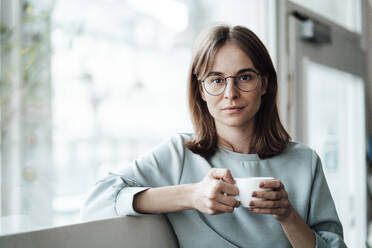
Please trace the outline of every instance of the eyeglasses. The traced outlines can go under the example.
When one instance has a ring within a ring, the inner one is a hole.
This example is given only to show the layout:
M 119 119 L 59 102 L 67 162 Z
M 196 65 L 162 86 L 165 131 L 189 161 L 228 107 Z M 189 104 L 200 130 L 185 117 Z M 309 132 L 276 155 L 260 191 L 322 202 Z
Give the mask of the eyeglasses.
M 236 87 L 240 90 L 244 92 L 248 92 L 253 91 L 257 87 L 261 74 L 251 69 L 249 69 L 242 72 L 240 72 L 235 76 L 231 76 L 225 77 L 220 74 L 214 74 L 208 76 L 203 80 L 201 82 L 206 92 L 211 95 L 216 96 L 221 95 L 225 90 L 227 86 L 227 78 L 234 78 L 234 83 Z

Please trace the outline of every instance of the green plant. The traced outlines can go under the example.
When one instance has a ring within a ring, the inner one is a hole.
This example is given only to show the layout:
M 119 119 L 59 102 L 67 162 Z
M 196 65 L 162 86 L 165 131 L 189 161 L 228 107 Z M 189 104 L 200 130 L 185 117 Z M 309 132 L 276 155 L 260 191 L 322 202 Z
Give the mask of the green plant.
M 14 111 L 6 111 L 6 106 L 11 102 L 11 98 L 14 90 L 19 91 L 22 99 L 20 111 L 23 111 L 30 106 L 38 106 L 45 101 L 45 94 L 40 93 L 41 88 L 50 88 L 46 85 L 51 83 L 46 79 L 40 76 L 48 74 L 44 71 L 48 69 L 47 64 L 50 60 L 48 59 L 51 53 L 50 44 L 50 12 L 46 11 L 36 11 L 30 3 L 25 2 L 22 7 L 22 17 L 20 21 L 20 30 L 15 30 L 4 23 L 0 23 L 0 43 L 2 62 L 0 76 L 0 111 L 4 110 L 2 117 L 3 119 L 1 129 L 5 129 L 7 127 L 6 123 L 12 119 L 12 115 L 14 115 Z M 18 74 L 21 79 L 21 83 L 15 90 L 13 77 Z M 13 65 L 14 56 L 20 56 L 20 67 Z M 13 42 L 18 39 L 20 42 Z

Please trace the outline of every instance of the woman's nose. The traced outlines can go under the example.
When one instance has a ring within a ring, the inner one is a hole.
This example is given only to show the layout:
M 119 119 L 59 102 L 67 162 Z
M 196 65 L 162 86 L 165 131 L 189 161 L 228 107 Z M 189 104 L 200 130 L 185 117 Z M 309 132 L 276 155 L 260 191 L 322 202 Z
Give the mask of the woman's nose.
M 224 98 L 227 99 L 234 99 L 238 98 L 239 94 L 240 94 L 239 90 L 235 85 L 234 78 L 227 78 L 226 81 L 226 88 L 224 94 Z

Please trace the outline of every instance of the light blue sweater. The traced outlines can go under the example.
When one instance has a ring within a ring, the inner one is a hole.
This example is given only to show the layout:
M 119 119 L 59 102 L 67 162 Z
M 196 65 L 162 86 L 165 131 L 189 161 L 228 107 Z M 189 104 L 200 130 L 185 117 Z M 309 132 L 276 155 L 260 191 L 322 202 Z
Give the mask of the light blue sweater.
M 93 219 L 127 215 L 141 215 L 133 209 L 133 199 L 134 195 L 150 187 L 158 187 L 199 182 L 204 178 L 211 168 L 228 168 L 234 177 L 270 176 L 281 180 L 288 193 L 290 202 L 304 220 L 314 232 L 316 236 L 316 247 L 344 247 L 342 228 L 322 168 L 321 161 L 314 151 L 302 144 L 291 142 L 287 148 L 279 155 L 266 159 L 260 159 L 257 154 L 243 154 L 220 148 L 212 158 L 207 160 L 186 148 L 184 143 L 192 138 L 192 134 L 179 134 L 157 146 L 150 152 L 135 160 L 121 172 L 117 174 L 111 173 L 105 178 L 97 183 L 87 196 L 81 211 L 82 219 Z M 253 213 L 241 206 L 232 213 L 226 213 L 218 215 L 208 215 L 195 210 L 189 210 L 166 214 L 175 231 L 181 247 L 224 247 L 292 247 L 279 223 L 273 216 Z

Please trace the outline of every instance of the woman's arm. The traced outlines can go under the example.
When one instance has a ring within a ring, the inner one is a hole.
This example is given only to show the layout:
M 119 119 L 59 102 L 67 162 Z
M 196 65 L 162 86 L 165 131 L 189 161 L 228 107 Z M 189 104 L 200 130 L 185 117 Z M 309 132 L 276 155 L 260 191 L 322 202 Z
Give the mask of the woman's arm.
M 104 179 L 99 181 L 87 195 L 81 210 L 81 219 L 88 220 L 106 218 L 111 218 L 117 216 L 132 215 L 136 216 L 142 213 L 165 213 L 188 209 L 196 209 L 204 213 L 211 214 L 217 214 L 227 212 L 231 212 L 240 204 L 232 196 L 238 194 L 238 189 L 233 185 L 234 181 L 229 170 L 225 169 L 212 169 L 200 182 L 187 185 L 179 185 L 180 178 L 183 170 L 184 152 L 183 138 L 178 136 L 154 148 L 154 150 L 138 159 L 133 161 L 132 165 L 127 167 L 118 174 L 111 174 Z
M 142 213 L 152 213 L 154 214 L 172 212 L 191 209 L 196 209 L 207 214 L 218 214 L 226 212 L 233 212 L 234 208 L 239 206 L 239 202 L 231 196 L 238 194 L 238 189 L 233 185 L 234 181 L 229 170 L 225 169 L 211 169 L 205 178 L 199 183 L 170 186 L 155 188 L 151 188 L 134 196 L 133 207 L 135 211 Z M 224 181 L 219 180 L 224 178 Z
M 158 214 L 162 213 L 179 211 L 191 209 L 191 204 L 190 197 L 194 184 L 185 184 L 183 185 L 170 186 L 155 188 L 151 188 L 135 195 L 133 202 L 133 207 L 136 212 L 143 213 L 147 213 Z
M 286 191 L 284 186 L 280 180 L 272 180 L 261 182 L 260 188 L 272 189 L 268 191 L 257 191 L 253 192 L 253 196 L 260 198 L 264 200 L 252 201 L 250 205 L 252 208 L 249 210 L 255 213 L 268 214 L 272 214 L 279 221 L 289 241 L 293 247 L 310 248 L 314 248 L 316 244 L 316 241 L 314 233 L 292 206 L 288 199 L 288 194 Z
M 257 191 L 252 194 L 259 198 L 264 200 L 254 201 L 250 205 L 255 207 L 251 211 L 256 213 L 273 215 L 280 223 L 288 239 L 293 247 L 342 248 L 346 248 L 343 238 L 342 226 L 340 222 L 324 175 L 319 157 L 314 153 L 313 179 L 309 207 L 306 223 L 288 200 L 288 194 L 280 180 L 273 180 L 262 182 L 261 188 L 270 188 L 273 190 L 265 191 Z
M 315 234 L 314 233 L 305 222 L 297 212 L 292 206 L 290 206 L 291 210 L 289 215 L 284 219 L 279 221 L 288 239 L 293 247 L 314 248 L 316 244 Z
M 172 185 L 178 185 L 183 169 L 184 154 L 185 150 L 184 143 L 185 136 L 178 134 L 156 146 L 149 152 L 142 155 L 138 158 L 132 161 L 130 165 L 126 166 L 117 173 L 109 173 L 109 175 L 96 183 L 86 195 L 81 210 L 81 219 L 85 220 L 89 220 L 107 218 L 112 218 L 116 216 L 121 216 L 130 215 L 134 216 L 141 215 L 133 210 L 133 202 L 134 196 L 150 188 L 153 188 Z

